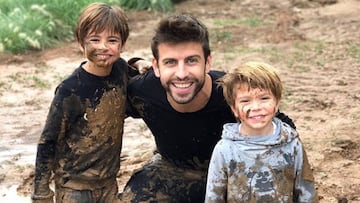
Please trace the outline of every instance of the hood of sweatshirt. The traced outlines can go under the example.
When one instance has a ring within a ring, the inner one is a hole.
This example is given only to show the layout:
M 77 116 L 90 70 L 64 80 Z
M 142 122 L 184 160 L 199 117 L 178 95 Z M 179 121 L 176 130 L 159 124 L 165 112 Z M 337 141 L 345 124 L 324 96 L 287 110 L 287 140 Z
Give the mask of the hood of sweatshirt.
M 222 139 L 229 140 L 241 145 L 243 150 L 262 149 L 266 149 L 270 147 L 279 146 L 290 142 L 298 137 L 298 133 L 287 124 L 283 122 L 278 118 L 274 118 L 272 122 L 275 129 L 273 135 L 259 135 L 247 136 L 241 135 L 239 131 L 241 124 L 237 123 L 230 123 L 224 124 L 222 135 Z

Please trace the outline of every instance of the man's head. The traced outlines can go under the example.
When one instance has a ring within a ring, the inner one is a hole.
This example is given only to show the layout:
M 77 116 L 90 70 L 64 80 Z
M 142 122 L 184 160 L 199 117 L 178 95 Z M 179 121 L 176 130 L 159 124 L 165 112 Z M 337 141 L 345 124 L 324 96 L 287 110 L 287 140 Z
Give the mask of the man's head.
M 107 4 L 103 3 L 92 3 L 83 10 L 79 16 L 75 30 L 75 36 L 78 42 L 82 48 L 84 48 L 85 38 L 91 33 L 96 33 L 94 34 L 100 33 L 104 31 L 107 31 L 113 34 L 118 34 L 121 38 L 121 44 L 124 45 L 129 35 L 129 29 L 126 15 L 122 9 L 116 6 L 111 6 Z
M 188 14 L 182 14 L 180 15 L 175 15 L 162 19 L 159 24 L 155 31 L 155 36 L 152 38 L 151 47 L 154 58 L 157 60 L 159 59 L 159 52 L 158 48 L 159 44 L 166 43 L 171 44 L 175 44 L 187 42 L 196 42 L 201 43 L 204 54 L 205 59 L 210 55 L 209 36 L 206 26 L 194 17 Z
M 210 70 L 211 64 L 211 58 L 207 28 L 193 16 L 186 15 L 178 15 L 167 17 L 160 22 L 152 41 L 152 49 L 154 57 L 152 61 L 155 75 L 158 77 L 167 94 L 167 98 L 172 107 L 178 111 L 185 112 L 195 111 L 201 109 L 207 102 L 211 93 L 211 77 L 207 74 Z

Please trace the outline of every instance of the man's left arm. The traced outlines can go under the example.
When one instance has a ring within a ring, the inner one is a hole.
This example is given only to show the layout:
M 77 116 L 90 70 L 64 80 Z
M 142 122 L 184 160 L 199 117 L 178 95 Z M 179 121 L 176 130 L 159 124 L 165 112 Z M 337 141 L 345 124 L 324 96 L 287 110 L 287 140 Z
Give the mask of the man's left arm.
M 290 117 L 283 113 L 279 111 L 276 113 L 276 117 L 280 119 L 282 121 L 286 123 L 291 127 L 296 130 L 296 127 L 293 121 Z

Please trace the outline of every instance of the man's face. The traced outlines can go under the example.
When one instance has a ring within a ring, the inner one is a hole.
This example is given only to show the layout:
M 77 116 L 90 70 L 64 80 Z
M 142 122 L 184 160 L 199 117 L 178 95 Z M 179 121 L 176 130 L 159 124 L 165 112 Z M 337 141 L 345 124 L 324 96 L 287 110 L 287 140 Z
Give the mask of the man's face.
M 159 77 L 162 85 L 166 91 L 168 99 L 179 104 L 187 104 L 195 98 L 204 85 L 206 75 L 210 69 L 210 64 L 211 56 L 205 59 L 201 44 L 196 42 L 186 42 L 177 44 L 161 43 L 158 48 L 159 52 L 159 60 L 157 61 L 153 58 L 153 65 L 156 77 Z

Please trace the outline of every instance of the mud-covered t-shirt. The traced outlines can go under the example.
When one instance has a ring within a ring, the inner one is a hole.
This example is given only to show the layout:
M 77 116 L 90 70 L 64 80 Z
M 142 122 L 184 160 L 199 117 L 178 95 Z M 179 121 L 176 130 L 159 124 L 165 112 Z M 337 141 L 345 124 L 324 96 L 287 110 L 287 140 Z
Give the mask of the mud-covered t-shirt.
M 235 119 L 223 96 L 222 89 L 216 84 L 216 80 L 225 73 L 217 71 L 209 71 L 213 82 L 212 87 L 212 92 L 209 101 L 204 108 L 196 112 L 186 113 L 179 112 L 173 109 L 167 99 L 166 93 L 159 80 L 152 70 L 143 75 L 132 79 L 128 86 L 128 98 L 129 104 L 127 110 L 127 115 L 137 118 L 142 118 L 153 134 L 156 143 L 157 149 L 162 156 L 171 162 L 181 167 L 206 169 L 214 146 L 220 138 L 223 124 L 229 122 L 235 122 Z
M 44 129 L 39 140 L 36 164 L 35 181 L 35 194 L 39 195 L 49 193 L 49 179 L 52 171 L 54 172 L 56 184 L 75 189 L 93 189 L 102 186 L 109 179 L 115 179 L 120 166 L 120 155 L 122 143 L 123 126 L 125 117 L 126 89 L 128 82 L 128 64 L 123 60 L 118 60 L 113 67 L 109 76 L 101 77 L 93 75 L 85 71 L 82 67 L 85 62 L 78 68 L 56 88 L 55 95 L 50 108 Z

